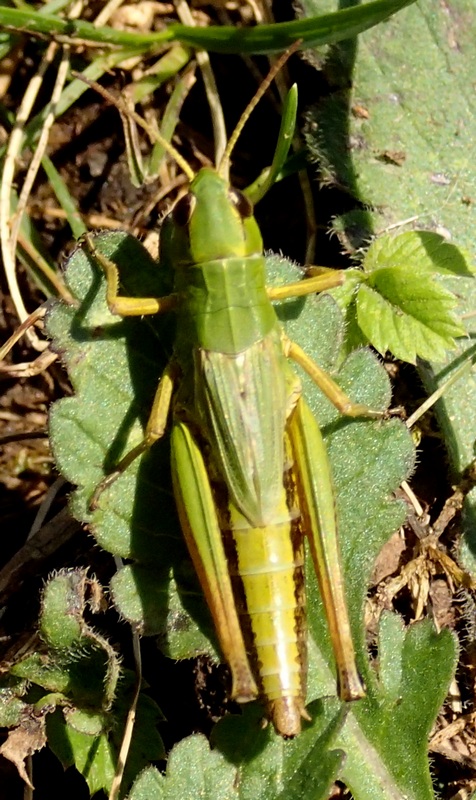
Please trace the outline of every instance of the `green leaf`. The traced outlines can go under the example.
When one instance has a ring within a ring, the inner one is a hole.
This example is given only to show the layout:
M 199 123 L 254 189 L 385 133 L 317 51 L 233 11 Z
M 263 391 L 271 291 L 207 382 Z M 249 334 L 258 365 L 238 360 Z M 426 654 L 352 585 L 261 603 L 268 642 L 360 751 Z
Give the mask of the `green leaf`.
M 89 520 L 88 501 L 100 477 L 120 455 L 139 440 L 173 333 L 173 317 L 168 318 L 161 333 L 156 327 L 162 320 L 117 320 L 107 312 L 103 277 L 84 252 L 77 251 L 65 272 L 68 285 L 80 302 L 77 309 L 57 305 L 51 312 L 47 325 L 69 368 L 76 395 L 54 405 L 51 426 L 55 454 L 61 468 L 78 486 L 71 505 L 80 518 Z M 161 634 L 161 647 L 178 658 L 209 648 L 203 635 L 212 629 L 206 607 L 197 605 L 198 588 L 182 543 L 170 493 L 167 448 L 158 444 L 101 496 L 101 506 L 93 516 L 94 532 L 100 544 L 137 562 L 120 571 L 111 584 L 113 595 L 122 613 L 142 630 Z M 383 543 L 404 519 L 404 507 L 388 498 L 413 466 L 413 444 L 401 421 L 345 420 L 303 374 L 306 396 L 324 431 L 335 476 L 342 551 L 351 619 L 362 671 L 369 672 L 363 626 L 363 607 L 369 575 L 375 558 Z M 317 362 L 332 373 L 353 399 L 384 409 L 390 401 L 389 378 L 370 351 L 357 351 L 337 370 L 343 328 L 341 313 L 331 297 L 289 299 L 277 307 L 289 335 L 300 342 Z M 326 623 L 312 567 L 308 569 L 309 639 L 309 700 L 335 694 L 334 661 Z M 144 252 L 140 244 L 126 235 L 115 233 L 98 238 L 95 243 L 119 264 L 123 283 L 136 278 L 135 293 L 158 296 L 168 276 Z M 326 786 L 340 762 L 309 756 L 309 782 L 316 786 Z M 301 271 L 279 258 L 269 261 L 270 283 L 296 281 Z M 297 750 L 296 763 L 304 763 L 319 726 L 328 718 L 326 708 L 318 704 L 310 738 L 297 737 L 305 750 Z M 252 713 L 251 740 L 259 734 L 260 707 Z M 266 731 L 278 752 L 293 745 Z M 257 785 L 254 773 L 241 791 L 251 796 Z M 341 704 L 334 699 L 334 718 Z M 156 780 L 148 771 L 143 780 Z M 269 738 L 261 741 L 267 753 Z
M 445 240 L 440 234 L 429 231 L 417 230 L 394 235 L 384 234 L 374 240 L 366 252 L 362 266 L 366 273 L 373 273 L 384 268 L 388 268 L 390 262 L 394 268 L 406 268 L 412 270 L 426 271 L 430 275 L 456 275 L 470 277 L 474 277 L 475 268 L 471 266 L 467 256 L 454 244 Z
M 206 654 L 213 658 L 218 658 L 218 648 L 215 642 L 215 636 L 204 598 L 191 563 L 187 558 L 176 567 L 177 580 L 169 570 L 151 569 L 139 564 L 125 565 L 111 580 L 111 592 L 114 602 L 124 618 L 144 635 L 159 635 L 161 649 L 166 655 L 175 660 L 185 659 L 200 654 Z M 194 618 L 202 621 L 198 630 Z
M 158 33 L 142 34 L 105 27 L 97 28 L 91 23 L 80 20 L 64 20 L 52 15 L 42 15 L 32 10 L 27 11 L 0 7 L 0 25 L 48 35 L 65 35 L 91 41 L 137 47 L 139 51 L 155 50 L 166 42 L 176 40 L 194 47 L 206 49 L 213 52 L 236 53 L 270 53 L 285 49 L 299 39 L 306 45 L 313 46 L 342 40 L 351 37 L 384 20 L 415 0 L 375 0 L 364 5 L 317 17 L 289 22 L 256 26 L 252 28 L 240 28 L 229 26 L 190 27 L 179 24 L 172 24 L 165 30 Z
M 242 716 L 228 716 L 216 726 L 213 736 L 213 751 L 203 736 L 192 736 L 174 747 L 168 760 L 166 775 L 162 775 L 153 769 L 146 770 L 139 776 L 127 800 L 169 800 L 195 798 L 197 791 L 201 797 L 216 800 L 295 800 L 302 797 L 323 800 L 328 796 L 337 771 L 344 757 L 342 752 L 329 750 L 344 720 L 338 702 L 327 703 L 325 714 L 323 704 L 315 703 L 316 718 L 320 721 L 310 726 L 295 740 L 286 742 L 269 728 L 265 730 L 261 724 L 259 710 L 247 706 Z
M 47 742 L 66 768 L 73 765 L 83 774 L 92 793 L 103 789 L 109 791 L 115 772 L 127 716 L 135 695 L 135 678 L 132 673 L 121 670 L 121 680 L 118 685 L 120 670 L 117 655 L 109 643 L 96 631 L 87 625 L 84 619 L 86 591 L 89 605 L 95 610 L 99 594 L 97 582 L 87 577 L 84 570 L 62 570 L 48 582 L 44 592 L 40 628 L 46 644 L 13 665 L 4 691 L 10 695 L 10 701 L 3 703 L 3 690 L 0 694 L 0 707 L 5 725 L 16 726 L 19 735 L 31 716 L 46 721 Z M 134 734 L 125 770 L 125 785 L 130 785 L 141 769 L 151 761 L 164 757 L 164 749 L 156 727 L 163 717 L 156 704 L 141 692 L 138 700 Z M 25 681 L 29 681 L 30 687 L 26 695 Z
M 65 769 L 74 765 L 86 779 L 91 795 L 103 789 L 107 792 L 110 787 L 115 773 L 115 753 L 111 750 L 106 734 L 92 735 L 78 731 L 67 724 L 61 711 L 57 710 L 54 714 L 47 716 L 47 738 L 49 746 L 61 762 Z
M 401 14 L 395 15 L 385 24 L 363 34 L 357 42 L 344 42 L 329 49 L 323 60 L 322 68 L 334 91 L 309 113 L 306 140 L 315 160 L 319 160 L 324 182 L 344 188 L 367 211 L 360 215 L 360 242 L 351 236 L 356 246 L 363 246 L 372 235 L 389 228 L 401 230 L 419 227 L 442 232 L 474 255 L 474 241 L 471 233 L 476 224 L 476 177 L 473 154 L 476 114 L 474 93 L 468 92 L 467 75 L 475 73 L 476 61 L 473 45 L 476 29 L 472 0 L 453 0 L 450 12 L 430 0 L 421 0 Z M 335 7 L 333 0 L 324 4 L 327 9 Z M 409 48 L 409 42 L 417 42 L 418 46 Z
M 440 235 L 429 232 L 413 231 L 394 236 L 384 235 L 373 241 L 362 262 L 363 272 L 348 269 L 344 285 L 330 292 L 346 313 L 348 325 L 359 325 L 361 341 L 369 342 L 383 355 L 388 351 L 402 360 L 414 363 L 417 358 L 443 360 L 447 351 L 456 348 L 455 338 L 465 334 L 465 329 L 455 311 L 458 305 L 457 296 L 446 288 L 440 276 L 459 275 L 471 278 L 473 274 L 463 254 L 457 247 L 444 241 Z M 346 334 L 347 344 L 358 342 L 358 333 L 352 328 Z
M 427 275 L 416 272 L 409 274 L 407 270 L 390 267 L 386 270 L 381 270 L 372 287 L 364 285 L 360 287 L 356 301 L 358 325 L 370 342 L 383 356 L 388 350 L 397 358 L 415 364 L 417 356 L 421 358 L 441 360 L 444 356 L 446 351 L 455 347 L 454 338 L 464 332 L 461 325 L 451 318 L 449 311 L 455 304 L 452 296 Z
M 100 714 L 89 710 L 65 709 L 57 709 L 54 714 L 48 715 L 46 723 L 48 744 L 59 759 L 65 769 L 74 765 L 84 777 L 92 795 L 102 789 L 108 794 L 117 768 L 117 761 L 124 731 L 124 726 L 133 693 L 133 681 L 129 679 L 122 686 L 117 701 L 109 714 Z M 141 693 L 138 703 L 134 730 L 123 779 L 123 787 L 129 786 L 143 768 L 151 762 L 164 758 L 164 748 L 157 730 L 157 724 L 163 719 L 157 705 L 149 698 Z
M 240 800 L 267 800 L 272 797 L 281 800 L 297 800 L 304 797 L 319 800 L 327 798 L 331 787 L 345 758 L 344 752 L 333 749 L 346 715 L 336 698 L 315 702 L 308 707 L 314 722 L 305 726 L 303 731 L 295 740 L 285 741 L 269 727 L 264 729 L 261 722 L 259 709 L 251 706 L 245 707 L 241 716 L 228 716 L 219 722 L 212 733 L 212 743 L 237 770 L 237 780 Z
M 24 679 L 51 693 L 68 696 L 72 703 L 102 710 L 109 708 L 115 695 L 120 669 L 118 656 L 107 640 L 85 622 L 86 591 L 90 606 L 93 593 L 100 594 L 100 588 L 96 580 L 89 578 L 84 570 L 78 568 L 73 570 L 62 570 L 48 581 L 43 594 L 40 621 L 40 631 L 44 644 L 15 663 L 10 670 L 11 675 Z M 58 702 L 63 702 L 64 697 L 60 697 Z
M 0 727 L 8 728 L 19 725 L 23 716 L 27 710 L 28 705 L 20 698 L 26 694 L 27 689 L 27 685 L 26 681 L 16 678 L 10 674 L 1 676 L 0 685 Z
M 175 746 L 169 756 L 167 763 L 166 776 L 153 769 L 145 770 L 135 783 L 128 800 L 164 800 L 196 800 L 197 796 L 204 800 L 233 800 L 239 796 L 235 781 L 236 771 L 219 753 L 211 750 L 205 737 L 196 735 L 187 738 Z
M 442 274 L 472 275 L 462 254 L 454 245 L 446 243 L 439 235 L 428 232 L 407 232 L 396 237 L 382 236 L 373 242 L 364 258 L 363 267 L 368 277 L 368 282 L 359 286 L 356 298 L 357 321 L 361 329 L 376 349 L 383 354 L 388 350 L 396 357 L 414 364 L 417 357 L 438 361 L 444 358 L 446 351 L 455 348 L 455 338 L 464 335 L 465 329 L 454 312 L 458 302 L 456 296 L 443 286 L 436 276 Z
M 50 647 L 66 651 L 72 647 L 78 648 L 85 631 L 85 623 L 83 619 L 84 603 L 84 574 L 80 571 L 62 572 L 47 583 L 43 595 L 41 622 L 41 634 Z
M 142 772 L 133 785 L 131 792 L 128 796 L 128 800 L 150 800 L 151 797 L 155 800 L 161 800 L 164 794 L 163 779 L 163 775 L 154 767 L 148 767 Z
M 49 692 L 61 693 L 70 697 L 73 702 L 101 708 L 107 703 L 104 694 L 104 681 L 107 669 L 107 657 L 104 652 L 90 646 L 84 645 L 82 651 L 75 650 L 70 653 L 68 660 L 37 652 L 27 656 L 11 668 L 12 675 L 26 679 Z
M 448 630 L 437 633 L 432 622 L 424 621 L 405 629 L 400 618 L 393 614 L 385 614 L 381 620 L 379 639 L 379 677 L 369 673 L 368 697 L 358 704 L 354 704 L 336 744 L 344 748 L 347 754 L 341 777 L 350 789 L 355 800 L 382 800 L 386 798 L 425 800 L 434 797 L 428 762 L 428 736 L 446 694 L 455 669 L 458 649 L 456 639 Z

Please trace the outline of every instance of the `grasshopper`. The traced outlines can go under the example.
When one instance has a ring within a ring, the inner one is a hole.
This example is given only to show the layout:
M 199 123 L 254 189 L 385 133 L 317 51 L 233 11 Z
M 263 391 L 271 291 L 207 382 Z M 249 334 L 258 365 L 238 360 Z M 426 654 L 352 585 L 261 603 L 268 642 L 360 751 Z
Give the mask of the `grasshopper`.
M 273 290 L 266 287 L 262 238 L 248 196 L 229 185 L 228 166 L 233 146 L 257 96 L 242 116 L 217 169 L 202 167 L 196 174 L 170 144 L 167 148 L 189 177 L 189 190 L 176 204 L 162 225 L 160 261 L 173 270 L 173 291 L 166 297 L 131 298 L 120 294 L 118 268 L 100 253 L 93 253 L 106 276 L 109 311 L 120 316 L 151 315 L 173 310 L 177 315 L 177 331 L 173 353 L 159 383 L 142 443 L 132 449 L 98 485 L 89 504 L 92 510 L 98 506 L 102 492 L 165 433 L 171 417 L 171 463 L 173 487 L 182 530 L 213 619 L 220 647 L 231 674 L 231 698 L 242 703 L 260 698 L 277 733 L 288 738 L 300 733 L 303 719 L 310 719 L 306 711 L 306 651 L 304 569 L 304 540 L 307 536 L 326 612 L 335 656 L 340 697 L 347 702 L 365 696 L 356 665 L 341 571 L 332 476 L 320 429 L 302 394 L 301 383 L 289 362 L 300 365 L 343 415 L 379 417 L 383 414 L 351 401 L 336 384 L 281 328 L 271 301 L 313 293 L 343 282 L 341 273 L 333 271 Z M 287 55 L 274 68 L 259 91 L 261 97 Z

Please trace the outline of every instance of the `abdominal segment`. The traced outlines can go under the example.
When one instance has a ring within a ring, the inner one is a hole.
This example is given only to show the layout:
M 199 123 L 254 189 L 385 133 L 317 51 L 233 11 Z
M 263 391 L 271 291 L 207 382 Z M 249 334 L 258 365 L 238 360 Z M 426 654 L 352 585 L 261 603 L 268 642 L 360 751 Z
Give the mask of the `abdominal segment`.
M 238 611 L 246 641 L 251 641 L 250 661 L 269 717 L 278 733 L 290 738 L 300 733 L 302 716 L 308 718 L 305 711 L 306 673 L 307 668 L 304 581 L 304 555 L 298 517 L 289 513 L 285 489 L 283 488 L 282 506 L 275 511 L 279 522 L 256 528 L 251 528 L 242 515 L 234 509 L 230 509 L 231 530 L 229 534 L 233 542 L 234 556 L 231 560 L 230 569 Z

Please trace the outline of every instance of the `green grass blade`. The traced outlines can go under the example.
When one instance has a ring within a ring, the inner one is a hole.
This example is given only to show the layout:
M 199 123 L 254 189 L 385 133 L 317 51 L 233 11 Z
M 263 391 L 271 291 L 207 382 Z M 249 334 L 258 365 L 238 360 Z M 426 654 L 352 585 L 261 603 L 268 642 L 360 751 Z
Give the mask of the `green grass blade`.
M 248 198 L 254 205 L 265 196 L 268 191 L 275 182 L 282 171 L 288 155 L 293 139 L 296 121 L 298 95 L 297 90 L 297 86 L 295 83 L 289 91 L 284 101 L 280 129 L 276 149 L 271 166 L 262 173 L 251 185 L 246 188 L 245 193 Z
M 203 28 L 185 28 L 185 26 L 171 26 L 175 37 L 182 42 L 197 47 L 202 47 L 213 52 L 258 54 L 263 53 L 273 53 L 286 49 L 298 39 L 302 39 L 302 47 L 313 47 L 329 44 L 351 38 L 381 22 L 404 7 L 411 4 L 415 0 L 375 0 L 362 6 L 355 6 L 332 13 L 283 23 L 260 25 L 253 28 L 237 28 L 228 26 Z
M 322 16 L 282 23 L 262 25 L 251 28 L 238 28 L 231 26 L 211 26 L 207 28 L 192 27 L 176 24 L 159 33 L 139 34 L 105 27 L 97 28 L 91 23 L 80 20 L 63 20 L 51 15 L 42 15 L 36 12 L 7 8 L 0 8 L 0 26 L 36 33 L 67 36 L 101 43 L 135 47 L 139 50 L 156 49 L 166 43 L 174 40 L 214 52 L 231 53 L 271 53 L 286 49 L 298 39 L 302 39 L 302 47 L 324 45 L 354 37 L 361 32 L 379 23 L 415 0 L 375 0 L 362 6 L 355 6 Z
M 87 228 L 80 215 L 77 206 L 70 193 L 63 179 L 51 160 L 48 156 L 44 156 L 42 160 L 42 165 L 59 202 L 66 215 L 69 224 L 74 237 L 78 239 L 87 232 Z

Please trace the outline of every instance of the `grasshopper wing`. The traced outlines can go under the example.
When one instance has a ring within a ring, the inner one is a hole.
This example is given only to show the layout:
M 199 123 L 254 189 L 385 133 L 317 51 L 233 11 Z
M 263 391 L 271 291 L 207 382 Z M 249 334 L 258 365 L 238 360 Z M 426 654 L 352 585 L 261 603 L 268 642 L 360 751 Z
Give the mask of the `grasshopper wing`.
M 241 703 L 254 700 L 258 693 L 248 660 L 239 618 L 236 608 L 227 561 L 206 467 L 199 447 L 186 423 L 175 421 L 171 438 L 172 479 L 182 529 L 214 622 L 223 656 L 229 665 L 232 677 L 231 697 Z
M 274 329 L 265 337 L 237 355 L 202 350 L 198 351 L 196 368 L 202 380 L 196 382 L 198 395 L 199 410 L 212 450 L 212 457 L 228 487 L 231 499 L 254 528 L 277 522 L 276 510 L 279 506 L 283 483 L 284 451 L 284 434 L 289 405 L 289 388 L 287 376 L 287 363 L 283 353 L 278 331 Z

